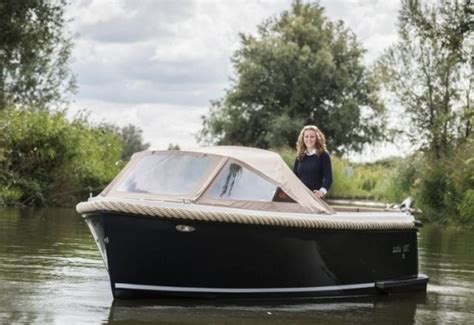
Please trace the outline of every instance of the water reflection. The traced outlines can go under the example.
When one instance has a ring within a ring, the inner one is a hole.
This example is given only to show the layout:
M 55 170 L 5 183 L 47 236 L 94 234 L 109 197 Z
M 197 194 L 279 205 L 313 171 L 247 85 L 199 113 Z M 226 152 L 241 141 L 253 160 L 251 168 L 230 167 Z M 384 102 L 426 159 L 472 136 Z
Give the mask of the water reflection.
M 474 279 L 474 230 L 467 231 L 452 229 L 436 226 L 426 225 L 419 234 L 419 241 L 420 268 L 422 272 L 430 275 L 430 283 L 428 289 L 428 308 L 417 311 L 417 317 L 427 322 L 446 323 L 474 323 Z
M 35 323 L 43 324 L 88 323 L 134 324 L 138 322 L 147 323 L 201 323 L 210 324 L 233 323 L 282 323 L 296 322 L 304 324 L 327 323 L 394 323 L 398 324 L 431 323 L 474 324 L 474 231 L 462 231 L 433 226 L 425 226 L 419 234 L 420 270 L 431 278 L 426 295 L 405 295 L 331 300 L 253 301 L 249 302 L 233 301 L 147 300 L 113 301 L 107 273 L 91 236 L 82 218 L 73 209 L 2 209 L 0 213 L 0 324 Z
M 5 209 L 0 212 L 0 324 L 29 323 L 39 323 L 43 324 L 84 321 L 97 322 L 97 318 L 106 316 L 111 298 L 108 285 L 108 277 L 82 220 L 72 209 Z
M 426 302 L 426 294 L 416 294 L 408 296 L 392 296 L 334 299 L 329 300 L 319 299 L 310 299 L 286 301 L 233 301 L 212 301 L 208 302 L 190 301 L 186 303 L 177 300 L 135 301 L 114 301 L 110 309 L 109 324 L 125 324 L 132 321 L 147 322 L 182 323 L 201 323 L 205 324 L 236 323 L 249 323 L 256 324 L 297 322 L 299 324 L 326 324 L 331 322 L 344 323 L 387 323 L 408 324 L 414 323 L 417 306 Z

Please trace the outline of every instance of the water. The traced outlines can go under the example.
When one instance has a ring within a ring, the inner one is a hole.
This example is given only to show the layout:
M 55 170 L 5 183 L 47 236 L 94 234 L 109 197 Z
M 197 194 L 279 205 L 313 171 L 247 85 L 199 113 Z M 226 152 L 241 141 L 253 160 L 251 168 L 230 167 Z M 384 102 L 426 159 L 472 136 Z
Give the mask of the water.
M 431 276 L 427 294 L 413 294 L 332 300 L 315 300 L 235 302 L 175 300 L 154 300 L 114 301 L 111 294 L 107 274 L 88 229 L 81 217 L 73 209 L 1 209 L 0 214 L 0 324 L 148 324 L 155 323 L 178 324 L 286 324 L 290 323 L 309 324 L 341 323 L 346 324 L 372 323 L 395 324 L 474 324 L 474 230 L 464 231 L 426 225 L 419 234 L 420 271 Z

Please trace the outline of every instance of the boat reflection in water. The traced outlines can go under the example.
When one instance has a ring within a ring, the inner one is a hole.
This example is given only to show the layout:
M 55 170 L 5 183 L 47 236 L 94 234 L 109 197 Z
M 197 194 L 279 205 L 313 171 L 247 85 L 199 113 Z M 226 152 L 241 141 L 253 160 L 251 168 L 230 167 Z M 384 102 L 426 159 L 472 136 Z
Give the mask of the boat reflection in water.
M 245 298 L 329 297 L 383 294 L 405 291 L 425 291 L 428 278 L 418 273 L 417 231 L 413 215 L 400 211 L 385 211 L 381 209 L 338 209 L 315 197 L 297 178 L 278 154 L 260 149 L 237 147 L 212 147 L 186 151 L 147 151 L 136 154 L 123 170 L 100 195 L 78 205 L 76 210 L 84 216 L 97 244 L 109 274 L 114 298 L 143 296 Z
M 416 316 L 419 311 L 426 307 L 426 294 L 422 292 L 416 292 L 408 296 L 392 295 L 334 299 L 323 298 L 271 300 L 257 300 L 227 301 L 223 299 L 216 300 L 164 299 L 157 300 L 151 299 L 146 300 L 136 299 L 132 300 L 116 299 L 112 303 L 107 324 L 140 322 L 181 323 L 194 323 L 211 324 L 218 323 L 239 324 L 243 322 L 255 324 L 272 322 L 326 324 L 330 323 L 365 324 L 384 324 L 396 322 L 398 324 L 415 324 L 420 315 Z

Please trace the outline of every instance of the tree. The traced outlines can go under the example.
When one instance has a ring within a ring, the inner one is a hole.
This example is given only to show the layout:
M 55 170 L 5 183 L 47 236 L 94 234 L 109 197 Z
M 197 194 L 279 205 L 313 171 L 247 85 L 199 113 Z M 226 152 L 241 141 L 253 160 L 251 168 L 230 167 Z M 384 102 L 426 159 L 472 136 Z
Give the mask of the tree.
M 117 136 L 121 139 L 122 145 L 122 150 L 121 159 L 127 162 L 134 153 L 148 149 L 151 145 L 148 143 L 143 142 L 142 130 L 138 127 L 130 124 L 117 130 Z
M 472 31 L 474 24 L 472 17 L 474 10 L 467 0 L 461 5 L 458 0 L 440 0 L 436 5 L 424 6 L 417 0 L 403 0 L 399 18 L 399 41 L 385 52 L 377 64 L 377 69 L 388 90 L 394 94 L 410 119 L 410 128 L 407 134 L 413 141 L 428 149 L 438 158 L 459 140 L 467 139 L 472 131 L 472 123 L 474 116 L 472 105 L 472 91 L 473 83 L 472 66 L 473 62 Z
M 167 150 L 181 150 L 179 144 L 174 145 L 173 143 L 169 143 Z
M 121 154 L 121 161 L 126 162 L 131 158 L 134 153 L 142 151 L 148 149 L 151 145 L 148 143 L 144 143 L 142 132 L 143 132 L 139 127 L 129 124 L 123 127 L 120 127 L 114 124 L 108 123 L 103 123 L 98 126 L 98 128 L 107 133 L 112 133 L 120 140 L 122 149 Z M 87 115 L 80 115 L 78 119 L 84 121 L 84 123 L 88 123 L 87 119 Z
M 236 76 L 231 87 L 222 98 L 212 102 L 208 116 L 203 116 L 203 127 L 197 139 L 201 142 L 216 142 L 220 144 L 240 144 L 266 148 L 271 147 L 294 146 L 299 130 L 306 124 L 317 124 L 326 135 L 331 150 L 342 152 L 352 149 L 360 149 L 363 144 L 379 139 L 382 135 L 384 107 L 377 96 L 377 84 L 369 74 L 362 61 L 364 50 L 352 32 L 341 22 L 333 23 L 325 17 L 323 8 L 316 4 L 303 4 L 299 1 L 293 1 L 290 11 L 284 11 L 280 16 L 269 19 L 258 26 L 258 36 L 241 35 L 241 48 L 235 52 L 232 60 Z
M 8 105 L 23 105 L 40 109 L 44 109 L 47 104 L 64 102 L 67 94 L 75 90 L 75 78 L 67 66 L 70 55 L 72 43 L 70 37 L 65 30 L 66 21 L 64 17 L 64 8 L 66 0 L 51 1 L 47 0 L 0 0 L 0 109 L 4 109 Z

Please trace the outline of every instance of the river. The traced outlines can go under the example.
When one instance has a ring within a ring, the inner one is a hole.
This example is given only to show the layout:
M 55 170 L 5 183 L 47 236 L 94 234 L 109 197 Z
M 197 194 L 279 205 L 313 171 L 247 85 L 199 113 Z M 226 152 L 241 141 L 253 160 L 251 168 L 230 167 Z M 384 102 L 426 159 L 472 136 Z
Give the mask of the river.
M 326 324 L 330 323 L 345 324 L 474 324 L 474 230 L 460 230 L 426 224 L 419 233 L 420 272 L 430 276 L 427 293 L 344 299 L 258 302 L 248 303 L 210 301 L 152 300 L 114 301 L 111 294 L 107 274 L 91 236 L 82 218 L 72 209 L 0 209 L 0 324 L 148 324 L 155 323 L 178 324 Z

